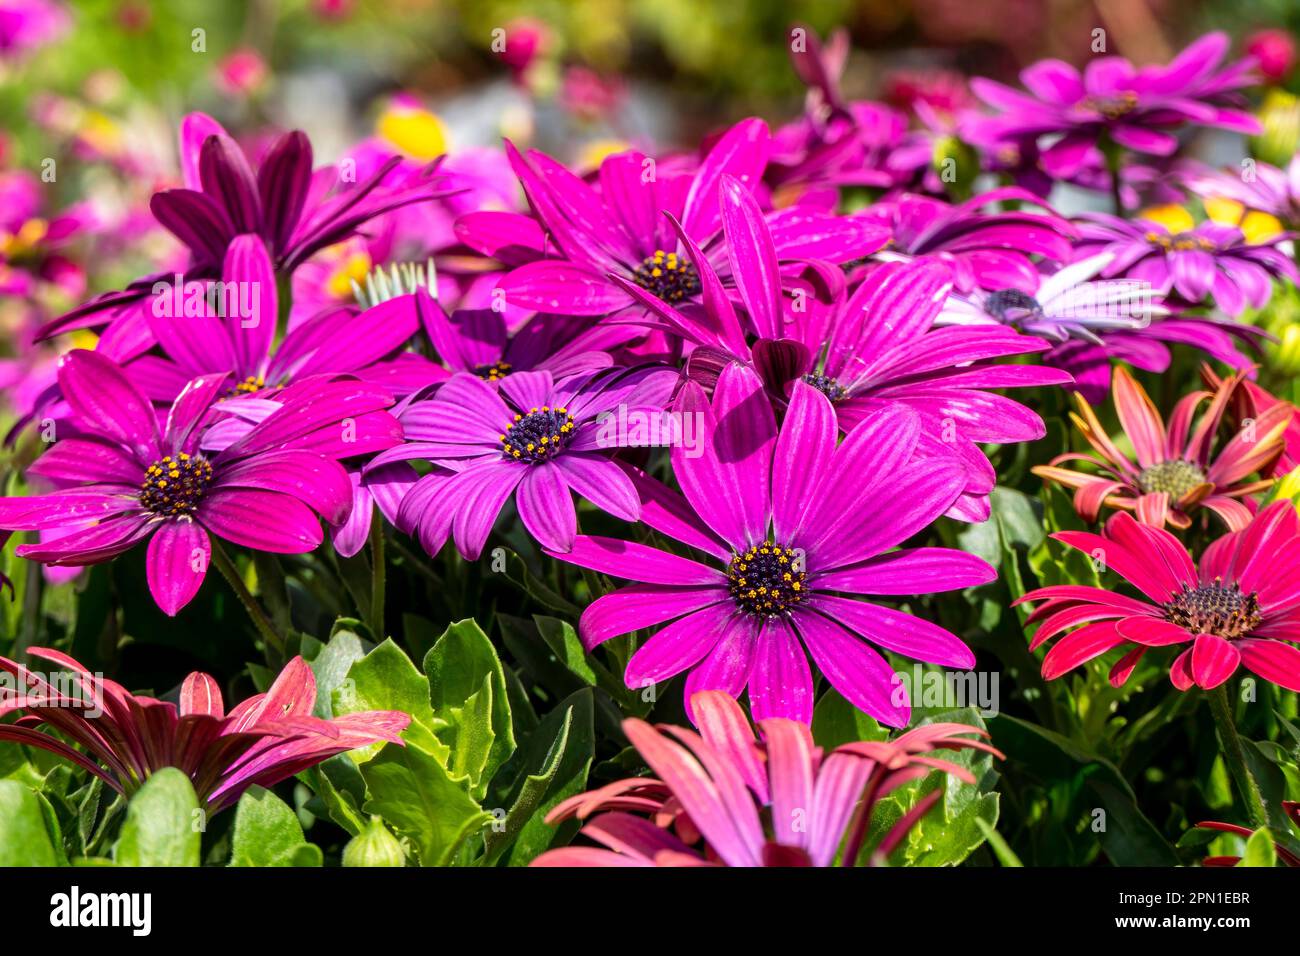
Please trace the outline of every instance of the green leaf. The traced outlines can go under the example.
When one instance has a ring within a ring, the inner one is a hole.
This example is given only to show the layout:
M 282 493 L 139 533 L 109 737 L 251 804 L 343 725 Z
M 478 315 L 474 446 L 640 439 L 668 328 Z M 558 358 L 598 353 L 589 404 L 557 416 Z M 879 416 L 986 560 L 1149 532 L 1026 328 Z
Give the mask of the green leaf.
M 1273 839 L 1267 827 L 1261 827 L 1248 838 L 1244 852 L 1239 865 L 1245 867 L 1274 867 L 1277 863 L 1277 856 Z
M 366 812 L 377 814 L 416 848 L 422 866 L 444 866 L 452 864 L 465 842 L 493 820 L 492 815 L 483 811 L 458 781 L 452 779 L 443 763 L 417 746 L 386 744 L 376 757 L 362 765 L 361 771 L 371 795 L 364 808 Z
M 200 845 L 204 819 L 197 797 L 188 777 L 178 769 L 169 767 L 155 772 L 131 798 L 121 832 L 113 849 L 113 859 L 118 865 L 152 867 L 173 866 L 198 866 L 200 861 Z
M 0 867 L 47 867 L 61 865 L 62 847 L 56 848 L 43 805 L 37 793 L 15 780 L 0 780 Z
M 387 639 L 364 657 L 352 664 L 344 681 L 333 691 L 333 712 L 337 715 L 373 710 L 393 710 L 405 712 L 412 717 L 412 722 L 403 733 L 403 739 L 445 763 L 450 751 L 438 738 L 437 733 L 446 723 L 435 716 L 431 707 L 429 682 L 396 643 Z M 370 760 L 381 748 L 380 743 L 349 752 L 351 759 L 360 764 Z
M 589 662 L 590 659 L 583 647 L 574 628 L 569 622 L 551 617 L 535 615 L 534 620 L 543 639 L 559 661 L 572 673 L 590 686 L 597 683 L 597 675 Z
M 1067 738 L 1032 723 L 1002 714 L 992 720 L 990 725 L 995 743 L 1008 754 L 1014 755 L 1020 770 L 1048 786 L 1055 786 L 1061 781 L 1070 781 L 1074 787 L 1065 797 L 1064 818 L 1069 825 L 1094 826 L 1096 839 L 1111 863 L 1121 866 L 1177 866 L 1180 862 L 1177 854 L 1158 828 L 1141 812 L 1132 789 L 1117 768 L 1109 761 L 1085 751 Z M 1105 812 L 1104 818 L 1096 816 L 1097 809 Z
M 317 696 L 314 711 L 314 715 L 328 720 L 334 716 L 332 704 L 334 690 L 343 684 L 352 665 L 363 658 L 372 646 L 349 629 L 336 632 L 310 663 L 317 686 Z
M 253 786 L 241 796 L 236 808 L 229 867 L 276 866 L 321 865 L 321 852 L 319 848 L 307 843 L 296 813 L 272 792 L 258 786 Z
M 983 818 L 976 820 L 977 825 L 983 833 L 996 858 L 1005 867 L 1023 868 L 1023 864 L 997 830 Z
M 896 822 L 930 793 L 940 789 L 943 796 L 913 827 L 889 857 L 891 864 L 915 866 L 953 866 L 960 863 L 986 840 L 984 825 L 990 828 L 997 824 L 1000 795 L 992 790 L 998 777 L 992 755 L 974 750 L 963 750 L 942 754 L 944 759 L 968 769 L 977 781 L 974 785 L 964 783 L 955 776 L 938 770 L 899 789 L 881 801 L 873 811 L 869 838 L 864 849 L 868 851 L 882 840 Z M 977 711 L 971 708 L 930 713 L 920 724 L 954 722 L 982 728 L 984 724 Z
M 449 769 L 454 777 L 469 777 L 471 794 L 481 800 L 493 775 L 516 749 L 503 667 L 491 642 L 474 620 L 468 619 L 451 624 L 425 656 L 424 669 L 427 676 L 431 711 L 440 725 L 436 735 L 450 751 Z
M 519 755 L 502 772 L 513 772 L 514 782 L 502 801 L 502 806 L 512 808 L 504 817 L 508 822 L 512 813 L 517 819 L 506 826 L 517 829 L 508 860 L 511 866 L 525 865 L 556 839 L 557 829 L 546 823 L 544 817 L 559 802 L 585 789 L 595 750 L 593 692 L 588 688 L 576 692 L 556 706 L 529 736 Z M 487 839 L 498 856 L 505 843 L 501 834 L 491 834 Z

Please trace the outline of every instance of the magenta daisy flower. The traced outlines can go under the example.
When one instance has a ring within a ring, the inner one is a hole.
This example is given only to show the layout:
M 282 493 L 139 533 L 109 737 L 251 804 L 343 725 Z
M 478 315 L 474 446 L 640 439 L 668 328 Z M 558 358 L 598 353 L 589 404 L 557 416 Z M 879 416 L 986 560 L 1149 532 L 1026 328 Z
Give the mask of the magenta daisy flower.
M 279 304 L 276 275 L 261 238 L 244 234 L 231 241 L 225 257 L 218 292 L 233 289 L 240 299 L 233 303 L 234 295 L 197 315 L 178 314 L 176 306 L 190 294 L 186 287 L 177 287 L 166 307 L 149 308 L 144 321 L 157 348 L 123 363 L 128 374 L 152 401 L 171 402 L 193 378 L 214 373 L 230 374 L 230 395 L 269 395 L 291 383 L 317 375 L 351 373 L 402 394 L 417 390 L 437 379 L 441 370 L 422 356 L 396 353 L 420 330 L 420 313 L 415 294 L 398 296 L 364 310 L 351 305 L 327 309 L 292 327 L 277 346 L 275 342 Z M 215 288 L 206 284 L 190 283 L 188 289 Z M 114 358 L 123 359 L 120 348 Z M 251 315 L 241 314 L 246 305 Z
M 1164 296 L 1174 293 L 1191 305 L 1211 300 L 1228 315 L 1237 317 L 1248 307 L 1263 308 L 1271 297 L 1274 278 L 1284 278 L 1293 283 L 1300 282 L 1300 273 L 1291 259 L 1276 244 L 1289 237 L 1283 234 L 1261 243 L 1249 243 L 1239 228 L 1207 220 L 1186 232 L 1173 233 L 1162 223 L 1141 219 L 1127 220 L 1098 212 L 1080 215 L 1080 238 L 1074 255 L 1080 259 L 1107 252 L 1114 258 L 1100 273 L 1105 278 L 1124 277 L 1149 283 L 1154 292 Z
M 59 383 L 72 411 L 73 436 L 57 440 L 27 471 L 57 486 L 51 494 L 0 499 L 0 529 L 35 530 L 81 525 L 80 529 L 50 540 L 20 545 L 16 554 L 41 563 L 78 566 L 105 562 L 148 539 L 147 572 L 151 592 L 162 611 L 173 616 L 195 596 L 205 576 L 212 551 L 209 533 L 241 546 L 276 553 L 305 553 L 322 543 L 318 514 L 334 524 L 347 519 L 353 496 L 346 473 L 335 459 L 400 442 L 400 426 L 384 410 L 392 401 L 386 392 L 355 382 L 316 383 L 288 398 L 260 423 L 214 456 L 201 449 L 202 425 L 227 384 L 224 373 L 197 378 L 176 398 L 161 432 L 153 406 L 118 366 L 96 353 L 77 349 L 60 360 Z
M 922 725 L 893 740 L 850 743 L 825 754 L 815 744 L 808 725 L 781 717 L 759 720 L 760 741 L 737 702 L 719 691 L 702 691 L 691 701 L 699 732 L 677 727 L 656 727 L 633 717 L 622 722 L 625 734 L 656 776 L 624 779 L 562 801 L 546 816 L 549 824 L 575 818 L 585 823 L 580 833 L 600 846 L 571 846 L 542 853 L 531 865 L 549 867 L 658 866 L 805 867 L 880 865 L 943 795 L 943 788 L 935 789 L 897 820 L 875 847 L 864 848 L 876 805 L 899 787 L 940 770 L 967 784 L 976 782 L 968 769 L 934 755 L 937 750 L 980 750 L 1002 758 L 1002 754 L 982 739 L 987 733 L 975 727 L 952 723 Z
M 32 672 L 12 660 L 0 657 L 0 669 L 13 676 L 16 687 L 0 683 L 0 715 L 19 714 L 18 723 L 0 724 L 0 739 L 48 751 L 100 778 L 116 792 L 130 797 L 152 774 L 165 767 L 177 767 L 189 777 L 201 802 L 213 813 L 234 805 L 251 785 L 269 787 L 335 755 L 383 741 L 404 745 L 399 733 L 410 723 L 410 715 L 397 711 L 367 711 L 326 719 L 312 716 L 317 687 L 310 667 L 299 656 L 288 662 L 267 692 L 248 698 L 226 713 L 218 684 L 210 675 L 194 671 L 180 687 L 179 705 L 131 693 L 117 683 L 96 676 L 72 658 L 51 648 L 31 647 L 28 653 L 74 673 L 75 687 Z
M 287 275 L 316 253 L 355 234 L 359 227 L 377 217 L 410 204 L 439 198 L 428 174 L 395 190 L 382 187 L 387 173 L 402 161 L 394 155 L 363 183 L 345 184 L 338 170 L 328 167 L 312 171 L 312 146 L 302 131 L 287 132 L 268 148 L 256 171 L 240 147 L 213 118 L 194 112 L 181 123 L 180 144 L 184 188 L 164 190 L 152 196 L 150 206 L 156 220 L 186 246 L 191 256 L 186 281 L 219 277 L 228 249 L 237 236 L 254 233 L 264 240 L 277 274 Z M 75 329 L 103 323 L 106 310 L 114 321 L 139 306 L 158 280 L 172 278 L 164 274 L 143 277 L 122 290 L 105 294 L 47 324 L 41 335 L 46 338 Z
M 1260 133 L 1259 122 L 1242 108 L 1247 104 L 1235 92 L 1253 83 L 1251 59 L 1220 67 L 1231 43 L 1225 33 L 1213 33 L 1200 38 L 1166 66 L 1139 68 L 1120 56 L 1093 58 L 1083 73 L 1061 60 L 1042 60 L 1023 71 L 1020 77 L 1028 94 L 980 76 L 971 80 L 971 89 L 979 98 L 1003 114 L 986 121 L 988 137 L 1032 141 L 1054 134 L 1060 137 L 1040 154 L 1042 166 L 1055 178 L 1068 179 L 1080 171 L 1103 136 L 1126 149 L 1165 157 L 1177 150 L 1176 128 L 1187 125 L 1212 127 L 1252 134 Z
M 1039 283 L 1035 256 L 1053 264 L 1069 260 L 1076 229 L 1035 195 L 1021 188 L 1008 186 L 988 191 L 958 205 L 931 198 L 909 194 L 877 204 L 854 216 L 889 228 L 891 243 L 877 258 L 903 260 L 924 256 L 940 259 L 952 269 L 956 289 L 964 294 L 978 288 L 989 290 L 1014 288 L 1032 292 Z M 1042 214 L 1022 210 L 982 212 L 987 206 L 1004 201 L 1021 202 L 1046 210 Z
M 857 707 L 889 726 L 906 725 L 911 707 L 892 667 L 872 644 L 912 658 L 964 669 L 974 666 L 975 655 L 952 633 L 923 619 L 858 599 L 857 595 L 914 595 L 980 585 L 996 577 L 993 568 L 977 557 L 947 548 L 894 549 L 950 509 L 966 485 L 965 470 L 952 458 L 914 460 L 922 427 L 917 414 L 905 406 L 891 405 L 865 417 L 837 447 L 839 431 L 831 402 L 810 385 L 797 381 L 780 434 L 761 383 L 753 371 L 734 363 L 721 372 L 711 404 L 698 384 L 687 382 L 675 407 L 705 439 L 700 448 L 672 447 L 671 460 L 682 496 L 632 471 L 641 494 L 641 521 L 662 534 L 707 555 L 707 563 L 642 544 L 605 537 L 578 535 L 568 553 L 550 552 L 554 557 L 636 583 L 598 598 L 582 614 L 578 633 L 587 648 L 641 628 L 659 628 L 629 660 L 624 678 L 629 688 L 645 687 L 689 670 L 685 688 L 687 701 L 699 690 L 720 689 L 735 697 L 747 688 L 754 718 L 787 717 L 808 722 L 813 710 L 813 682 L 806 654 L 810 654 L 829 682 Z
M 1050 681 L 1116 648 L 1126 651 L 1110 670 L 1111 684 L 1122 686 L 1146 651 L 1167 646 L 1191 644 L 1173 660 L 1170 675 L 1174 686 L 1185 691 L 1194 685 L 1210 690 L 1226 682 L 1240 666 L 1283 688 L 1300 692 L 1300 595 L 1300 532 L 1296 509 L 1290 501 L 1278 501 L 1264 509 L 1242 530 L 1226 534 L 1208 547 L 1197 565 L 1180 542 L 1167 531 L 1142 525 L 1123 512 L 1108 520 L 1104 536 L 1083 532 L 1058 532 L 1051 537 L 1088 554 L 1101 557 L 1109 568 L 1142 593 L 1138 599 L 1107 589 L 1074 585 L 1049 586 L 1032 591 L 1016 602 L 1040 602 L 1025 623 L 1040 625 L 1031 643 L 1031 650 L 1062 634 L 1043 659 L 1042 676 Z
M 500 378 L 495 387 L 477 375 L 460 372 L 438 388 L 432 399 L 412 403 L 400 413 L 408 443 L 376 456 L 370 468 L 421 458 L 437 467 L 413 486 L 399 511 L 398 526 L 417 534 L 427 550 L 436 554 L 450 533 L 464 558 L 477 559 L 502 508 L 512 496 L 525 529 L 546 548 L 564 552 L 572 544 L 578 523 L 572 493 L 625 520 L 637 521 L 640 510 L 636 490 L 613 459 L 600 422 L 609 413 L 660 418 L 678 377 L 671 368 L 613 369 L 556 383 L 550 371 L 520 372 Z
M 537 218 L 503 213 L 470 214 L 462 219 L 458 231 L 463 241 L 483 254 L 507 261 L 531 254 L 531 259 L 513 269 L 497 284 L 509 304 L 543 312 L 604 316 L 635 304 L 626 287 L 629 283 L 674 304 L 698 301 L 702 289 L 698 270 L 703 256 L 726 276 L 725 248 L 712 241 L 722 224 L 717 198 L 722 178 L 730 177 L 751 192 L 759 182 L 768 157 L 768 128 L 760 119 L 743 120 L 717 140 L 693 173 L 673 172 L 668 161 L 648 175 L 654 161 L 636 152 L 619 153 L 602 162 L 598 190 L 543 153 L 531 150 L 526 159 L 507 145 L 512 161 Z M 778 253 L 787 258 L 822 258 L 840 263 L 879 249 L 887 239 L 885 231 L 874 224 L 811 210 L 789 209 L 772 215 L 772 229 Z M 670 225 L 665 213 L 681 224 L 681 233 L 696 244 L 690 250 Z

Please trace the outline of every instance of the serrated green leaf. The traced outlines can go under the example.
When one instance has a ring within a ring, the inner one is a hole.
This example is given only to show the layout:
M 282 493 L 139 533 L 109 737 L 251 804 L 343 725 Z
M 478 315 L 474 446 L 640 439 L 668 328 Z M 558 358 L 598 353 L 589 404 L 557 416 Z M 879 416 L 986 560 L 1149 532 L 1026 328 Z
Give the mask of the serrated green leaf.
M 405 653 L 391 639 L 387 639 L 350 667 L 346 678 L 333 692 L 333 711 L 337 715 L 373 710 L 393 710 L 405 712 L 412 717 L 412 722 L 402 734 L 404 740 L 445 763 L 449 755 L 448 748 L 438 738 L 437 733 L 446 723 L 436 716 L 431 708 L 429 682 Z M 383 745 L 375 744 L 368 747 L 351 751 L 349 757 L 360 765 L 373 758 Z
M 454 777 L 467 777 L 470 782 L 470 792 L 481 800 L 493 775 L 515 750 L 510 708 L 503 667 L 491 642 L 473 619 L 452 623 L 425 656 L 424 667 L 428 682 L 429 706 L 439 725 L 437 736 L 450 752 L 448 767 Z
M 385 745 L 378 755 L 361 766 L 361 771 L 371 795 L 364 808 L 367 813 L 378 814 L 397 832 L 408 839 L 417 852 L 421 866 L 445 866 L 453 863 L 465 842 L 494 819 L 474 801 L 460 781 L 453 780 L 442 762 L 415 745 L 401 747 L 390 743 Z

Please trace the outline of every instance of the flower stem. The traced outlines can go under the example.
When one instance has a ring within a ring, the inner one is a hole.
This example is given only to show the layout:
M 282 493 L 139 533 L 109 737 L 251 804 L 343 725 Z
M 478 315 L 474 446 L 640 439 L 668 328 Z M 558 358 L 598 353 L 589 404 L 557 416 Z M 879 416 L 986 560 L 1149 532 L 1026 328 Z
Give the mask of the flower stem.
M 1252 829 L 1257 829 L 1267 824 L 1267 813 L 1260 789 L 1246 762 L 1241 740 L 1237 732 L 1225 683 L 1206 693 L 1217 728 L 1225 761 L 1246 806 Z
M 370 538 L 372 569 L 371 584 L 371 630 L 376 640 L 381 642 L 385 637 L 385 598 L 386 578 L 384 529 L 382 518 L 376 516 L 372 521 Z
M 213 562 L 241 601 L 262 638 L 283 658 L 288 642 L 277 630 L 266 613 L 248 589 L 234 563 L 217 541 L 212 541 L 212 554 Z

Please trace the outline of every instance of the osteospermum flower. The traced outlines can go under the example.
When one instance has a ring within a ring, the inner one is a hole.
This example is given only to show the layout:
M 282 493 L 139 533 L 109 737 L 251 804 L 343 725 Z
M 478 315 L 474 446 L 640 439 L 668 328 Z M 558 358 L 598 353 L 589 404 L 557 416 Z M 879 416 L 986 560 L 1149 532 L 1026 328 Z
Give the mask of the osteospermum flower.
M 1188 189 L 1196 194 L 1238 203 L 1244 233 L 1251 234 L 1253 228 L 1262 231 L 1274 231 L 1279 223 L 1290 229 L 1300 228 L 1300 154 L 1296 154 L 1284 170 L 1257 159 L 1248 169 L 1222 170 L 1197 169 L 1184 176 Z
M 659 420 L 677 377 L 672 369 L 609 369 L 592 376 L 579 376 L 557 383 L 549 371 L 521 372 L 500 378 L 495 387 L 479 375 L 459 373 L 440 386 L 432 399 L 413 403 L 400 413 L 408 444 L 375 457 L 371 468 L 418 458 L 435 464 L 435 470 L 414 485 L 403 501 L 397 525 L 416 533 L 429 553 L 436 553 L 450 534 L 464 558 L 477 559 L 502 507 L 513 497 L 525 529 L 545 547 L 565 551 L 572 543 L 578 525 L 572 493 L 629 522 L 639 519 L 639 502 L 631 482 L 608 454 L 613 448 L 602 429 L 605 414 Z
M 1241 530 L 1253 516 L 1248 497 L 1269 487 L 1272 479 L 1250 480 L 1251 475 L 1267 476 L 1285 449 L 1285 436 L 1294 408 L 1282 402 L 1274 405 L 1216 450 L 1215 445 L 1221 422 L 1243 378 L 1236 375 L 1223 380 L 1214 392 L 1198 391 L 1181 398 L 1167 426 L 1143 387 L 1122 367 L 1114 375 L 1113 402 L 1121 425 L 1134 450 L 1132 457 L 1119 450 L 1082 397 L 1072 421 L 1101 458 L 1069 452 L 1033 469 L 1038 476 L 1075 490 L 1075 510 L 1088 522 L 1096 521 L 1102 505 L 1134 511 L 1140 522 L 1155 527 L 1189 528 L 1194 511 L 1203 508 L 1219 516 L 1231 530 Z M 1210 404 L 1198 421 L 1195 413 L 1206 400 Z M 1066 463 L 1084 464 L 1091 470 L 1062 466 Z
M 878 203 L 855 216 L 890 229 L 890 245 L 876 257 L 881 259 L 904 260 L 925 256 L 940 259 L 952 270 L 957 291 L 965 293 L 977 289 L 1019 288 L 1028 291 L 1037 287 L 1038 273 L 1035 256 L 1054 264 L 1068 260 L 1075 228 L 1043 203 L 1043 199 L 1019 187 L 1004 187 L 986 192 L 958 205 L 922 196 L 904 195 L 893 201 Z M 1004 201 L 1027 203 L 1044 209 L 1043 214 L 1021 210 L 981 212 L 985 207 Z
M 73 525 L 79 529 L 52 539 L 18 546 L 17 555 L 43 563 L 78 566 L 105 562 L 148 539 L 147 572 L 150 590 L 162 611 L 173 616 L 195 596 L 205 576 L 212 550 L 209 533 L 244 547 L 276 553 L 305 553 L 322 543 L 318 514 L 336 525 L 348 518 L 352 500 L 348 476 L 335 460 L 399 442 L 400 426 L 384 411 L 392 398 L 382 391 L 358 382 L 323 382 L 301 390 L 237 440 L 214 455 L 201 449 L 204 421 L 226 386 L 226 374 L 198 377 L 178 396 L 161 431 L 153 406 L 117 365 L 96 353 L 76 349 L 61 360 L 59 383 L 73 413 L 69 425 L 75 434 L 56 441 L 27 472 L 57 486 L 50 494 L 0 499 L 0 529 L 40 530 Z
M 585 823 L 580 833 L 602 847 L 571 846 L 542 853 L 530 865 L 560 867 L 724 865 L 733 867 L 786 866 L 879 865 L 943 795 L 943 787 L 933 790 L 893 824 L 882 839 L 864 855 L 864 844 L 876 804 L 901 786 L 940 770 L 969 785 L 975 780 L 968 769 L 933 755 L 936 751 L 972 749 L 1003 756 L 983 739 L 988 734 L 976 727 L 952 723 L 922 725 L 893 740 L 850 743 L 824 755 L 805 724 L 784 718 L 759 720 L 760 741 L 740 707 L 731 697 L 716 691 L 702 691 L 691 701 L 700 733 L 677 727 L 656 727 L 633 717 L 622 722 L 626 735 L 656 776 L 624 779 L 562 801 L 546 817 L 551 824 L 575 817 Z
M 1295 505 L 1281 500 L 1262 510 L 1243 530 L 1228 533 L 1208 546 L 1197 565 L 1180 542 L 1167 531 L 1142 525 L 1123 512 L 1108 520 L 1104 536 L 1083 532 L 1058 532 L 1051 537 L 1088 554 L 1101 557 L 1107 566 L 1142 593 L 1141 599 L 1090 586 L 1062 585 L 1035 589 L 1014 603 L 1041 602 L 1025 622 L 1039 625 L 1030 649 L 1064 633 L 1043 658 L 1043 678 L 1051 680 L 1116 648 L 1126 651 L 1110 670 L 1111 684 L 1122 686 L 1144 654 L 1155 648 L 1191 644 L 1172 661 L 1170 679 L 1180 691 L 1195 685 L 1209 690 L 1227 681 L 1240 665 L 1264 679 L 1292 691 L 1300 691 L 1300 601 L 1300 533 Z
M 807 722 L 813 711 L 813 682 L 806 654 L 810 654 L 830 683 L 857 707 L 889 726 L 906 725 L 911 707 L 891 665 L 871 645 L 929 662 L 966 669 L 974 666 L 974 654 L 951 632 L 918 617 L 857 599 L 857 595 L 914 595 L 984 584 L 996 575 L 984 560 L 957 550 L 925 547 L 891 551 L 951 508 L 965 486 L 965 471 L 952 457 L 914 460 L 922 425 L 914 411 L 896 404 L 865 417 L 837 447 L 839 431 L 831 401 L 807 383 L 796 382 L 780 434 L 761 383 L 753 371 L 735 363 L 722 370 L 711 404 L 697 383 L 685 384 L 676 407 L 703 439 L 696 447 L 673 446 L 671 463 L 684 497 L 634 472 L 641 496 L 641 520 L 649 527 L 708 556 L 707 563 L 639 543 L 579 534 L 568 552 L 548 552 L 562 560 L 637 583 L 598 598 L 582 614 L 578 632 L 586 648 L 641 628 L 659 628 L 630 659 L 624 676 L 628 687 L 645 687 L 689 670 L 685 685 L 687 701 L 699 690 L 718 689 L 736 697 L 747 688 L 754 718 L 787 717 Z
M 1261 309 L 1270 299 L 1275 277 L 1300 283 L 1300 274 L 1289 257 L 1277 248 L 1277 242 L 1287 237 L 1281 234 L 1260 243 L 1250 243 L 1238 227 L 1210 221 L 1191 226 L 1190 216 L 1182 225 L 1191 227 L 1171 229 L 1166 223 L 1142 218 L 1127 220 L 1101 213 L 1088 213 L 1080 215 L 1080 240 L 1075 248 L 1078 259 L 1109 252 L 1114 258 L 1100 273 L 1105 279 L 1120 276 L 1147 282 L 1160 296 L 1174 293 L 1191 305 L 1212 300 L 1219 308 L 1235 318 L 1248 306 Z
M 273 267 L 262 240 L 253 234 L 236 237 L 227 249 L 220 281 L 209 304 L 205 299 L 201 314 L 178 313 L 176 306 L 205 288 L 196 282 L 168 294 L 167 308 L 150 308 L 145 321 L 160 354 L 150 351 L 125 363 L 126 371 L 151 400 L 171 402 L 192 378 L 215 373 L 230 374 L 230 396 L 264 395 L 311 376 L 349 373 L 379 383 L 399 394 L 417 390 L 437 378 L 438 367 L 416 355 L 395 355 L 419 329 L 419 309 L 413 294 L 391 298 L 365 310 L 350 306 L 327 309 L 301 322 L 275 344 L 279 297 Z
M 200 112 L 188 115 L 181 124 L 180 147 L 184 187 L 157 192 L 149 203 L 156 220 L 188 248 L 191 260 L 184 279 L 197 280 L 219 277 L 229 246 L 237 236 L 250 233 L 262 236 L 278 275 L 289 275 L 313 254 L 349 237 L 370 220 L 407 205 L 439 198 L 428 176 L 394 191 L 381 187 L 385 177 L 402 159 L 394 155 L 366 181 L 335 189 L 343 180 L 333 167 L 312 171 L 312 146 L 303 131 L 289 132 L 271 144 L 255 173 L 241 148 L 216 121 Z M 106 310 L 114 321 L 132 313 L 163 276 L 146 276 L 120 291 L 107 293 L 49 323 L 41 333 L 47 338 L 70 330 L 103 323 Z
M 674 234 L 666 212 L 725 275 L 726 248 L 710 242 L 722 224 L 717 199 L 721 178 L 729 175 L 749 192 L 757 185 L 767 161 L 769 136 L 766 123 L 753 118 L 737 124 L 717 141 L 692 173 L 647 172 L 654 161 L 636 152 L 617 153 L 600 164 L 599 191 L 544 154 L 531 150 L 526 159 L 509 147 L 512 163 L 538 218 L 498 212 L 468 214 L 457 225 L 463 242 L 493 258 L 531 258 L 512 270 L 497 284 L 509 304 L 545 312 L 596 316 L 617 312 L 634 304 L 628 283 L 675 304 L 698 300 L 702 290 L 698 271 L 700 262 Z M 883 229 L 864 221 L 793 208 L 774 215 L 772 224 L 778 250 L 783 256 L 844 261 L 879 249 L 888 238 Z
M 1260 132 L 1259 122 L 1241 108 L 1245 102 L 1233 98 L 1235 91 L 1250 84 L 1252 61 L 1245 60 L 1220 68 L 1231 42 L 1225 33 L 1212 33 L 1189 46 L 1165 67 L 1139 68 L 1120 56 L 1095 57 L 1081 75 L 1075 67 L 1059 60 L 1043 60 L 1022 71 L 1020 78 L 1028 94 L 979 76 L 971 80 L 971 89 L 981 100 L 1003 113 L 984 122 L 991 137 L 1032 141 L 1052 134 L 1060 137 L 1040 154 L 1042 166 L 1056 178 L 1069 178 L 1078 172 L 1104 135 L 1122 148 L 1160 156 L 1171 155 L 1179 145 L 1173 130 L 1184 125 L 1208 126 L 1252 134 Z
M 177 767 L 189 777 L 201 802 L 213 813 L 233 805 L 251 785 L 269 787 L 337 754 L 383 741 L 404 745 L 400 735 L 411 719 L 400 711 L 366 711 L 325 719 L 312 716 L 317 687 L 310 666 L 298 656 L 288 663 L 266 693 L 249 697 L 226 713 L 218 683 L 208 674 L 192 672 L 180 687 L 179 704 L 133 694 L 117 683 L 94 675 L 72 658 L 51 648 L 31 647 L 27 653 L 72 672 L 71 679 L 37 674 L 10 659 L 0 657 L 0 669 L 13 676 L 15 686 L 0 683 L 0 716 L 18 714 L 17 723 L 0 723 L 0 739 L 48 751 L 100 778 L 115 791 L 129 797 L 154 773 L 165 767 Z
M 956 456 L 968 470 L 967 484 L 951 515 L 964 520 L 983 520 L 989 516 L 989 494 L 995 482 L 995 471 L 980 446 L 1036 440 L 1046 434 L 1042 419 L 1027 407 L 991 391 L 998 388 L 1061 385 L 1072 381 L 1068 373 L 1039 366 L 994 364 L 1000 359 L 1044 351 L 1046 343 L 1006 327 L 934 328 L 951 286 L 948 270 L 929 259 L 906 264 L 888 263 L 877 269 L 833 312 L 828 340 L 817 355 L 809 354 L 801 378 L 830 398 L 842 430 L 850 430 L 872 412 L 899 403 L 917 413 L 922 427 L 918 442 L 922 454 L 933 457 Z

